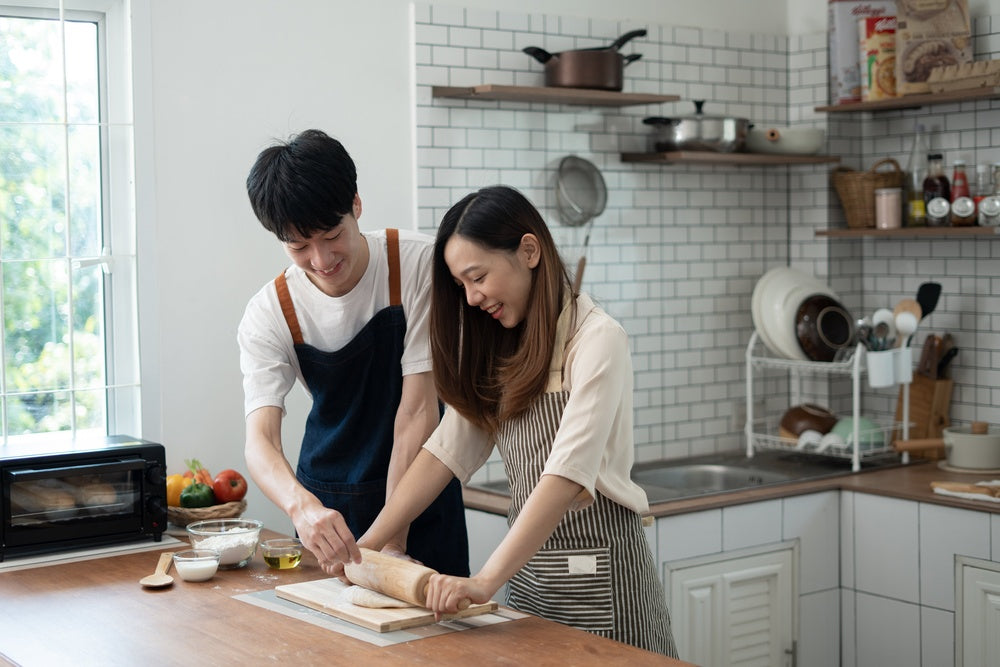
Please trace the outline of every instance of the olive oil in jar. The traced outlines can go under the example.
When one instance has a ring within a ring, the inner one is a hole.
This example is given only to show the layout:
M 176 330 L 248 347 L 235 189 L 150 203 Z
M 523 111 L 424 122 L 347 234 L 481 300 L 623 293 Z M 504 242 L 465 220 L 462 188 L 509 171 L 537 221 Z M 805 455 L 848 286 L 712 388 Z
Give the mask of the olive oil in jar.
M 301 560 L 301 553 L 284 553 L 277 555 L 266 555 L 263 557 L 266 564 L 271 568 L 280 570 L 291 569 L 297 567 Z
M 280 570 L 292 569 L 298 566 L 302 558 L 303 546 L 297 538 L 279 538 L 265 541 L 261 545 L 261 550 L 264 561 L 270 568 Z

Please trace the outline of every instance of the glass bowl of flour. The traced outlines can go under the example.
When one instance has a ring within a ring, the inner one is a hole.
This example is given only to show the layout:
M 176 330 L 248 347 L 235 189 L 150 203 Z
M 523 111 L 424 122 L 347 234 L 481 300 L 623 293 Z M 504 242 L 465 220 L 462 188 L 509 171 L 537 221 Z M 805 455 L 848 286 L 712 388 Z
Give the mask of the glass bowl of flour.
M 219 569 L 233 569 L 245 567 L 257 550 L 262 522 L 258 520 L 242 519 L 213 519 L 195 522 L 187 525 L 186 529 L 190 539 L 192 548 L 214 550 L 220 553 Z

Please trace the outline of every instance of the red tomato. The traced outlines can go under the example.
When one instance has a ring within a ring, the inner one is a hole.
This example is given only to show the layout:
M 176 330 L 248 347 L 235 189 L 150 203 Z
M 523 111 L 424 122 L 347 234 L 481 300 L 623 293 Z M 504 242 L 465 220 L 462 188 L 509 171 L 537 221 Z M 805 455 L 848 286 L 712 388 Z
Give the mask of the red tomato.
M 218 503 L 224 503 L 238 501 L 244 497 L 247 491 L 247 483 L 244 477 L 236 471 L 231 469 L 227 469 L 219 473 L 215 478 L 213 484 L 213 491 Z

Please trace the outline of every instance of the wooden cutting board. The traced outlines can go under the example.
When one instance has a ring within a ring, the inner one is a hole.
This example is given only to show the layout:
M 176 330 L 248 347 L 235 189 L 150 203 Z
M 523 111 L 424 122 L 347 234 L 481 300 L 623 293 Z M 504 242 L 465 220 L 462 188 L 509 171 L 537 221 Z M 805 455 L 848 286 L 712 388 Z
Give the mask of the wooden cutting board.
M 278 586 L 274 588 L 277 596 L 309 607 L 366 628 L 380 632 L 386 632 L 427 625 L 435 623 L 434 612 L 422 607 L 376 609 L 358 606 L 342 599 L 341 593 L 348 586 L 336 578 L 330 578 Z M 449 620 L 493 612 L 498 608 L 498 603 L 491 601 L 484 604 L 475 604 L 455 614 L 445 614 L 441 620 Z

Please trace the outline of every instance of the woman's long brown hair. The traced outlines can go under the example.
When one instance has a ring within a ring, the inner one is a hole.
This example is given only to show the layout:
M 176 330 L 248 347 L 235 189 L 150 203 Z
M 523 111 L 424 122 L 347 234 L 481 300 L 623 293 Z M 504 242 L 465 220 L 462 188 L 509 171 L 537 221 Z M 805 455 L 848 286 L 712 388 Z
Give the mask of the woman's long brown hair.
M 568 274 L 546 224 L 534 206 L 517 190 L 504 186 L 491 186 L 466 196 L 446 213 L 438 230 L 434 250 L 430 334 L 436 388 L 442 400 L 476 425 L 492 434 L 498 431 L 501 423 L 524 413 L 534 399 L 544 391 L 555 340 L 557 321 L 564 302 L 572 294 Z M 501 326 L 479 308 L 468 306 L 464 290 L 458 288 L 444 257 L 444 247 L 452 236 L 458 235 L 487 249 L 515 253 L 524 234 L 534 234 L 540 243 L 541 258 L 533 273 L 525 320 L 511 330 Z

